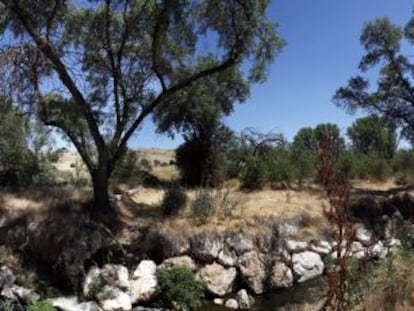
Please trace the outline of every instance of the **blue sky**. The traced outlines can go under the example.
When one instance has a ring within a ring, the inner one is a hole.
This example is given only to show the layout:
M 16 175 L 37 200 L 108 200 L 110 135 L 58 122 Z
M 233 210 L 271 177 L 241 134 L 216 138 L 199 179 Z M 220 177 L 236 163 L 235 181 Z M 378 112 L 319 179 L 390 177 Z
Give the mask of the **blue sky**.
M 271 131 L 284 133 L 290 141 L 301 127 L 314 125 L 324 122 L 337 123 L 343 133 L 357 116 L 351 116 L 333 104 L 331 99 L 336 89 L 344 85 L 350 77 L 358 73 L 357 66 L 363 52 L 359 42 L 359 38 L 364 22 L 387 15 L 393 23 L 403 26 L 410 18 L 414 5 L 413 1 L 401 0 L 274 0 L 268 10 L 269 17 L 279 23 L 279 32 L 287 42 L 287 46 L 268 70 L 268 79 L 266 83 L 252 86 L 251 97 L 244 103 L 235 107 L 235 112 L 224 121 L 233 129 L 239 131 L 246 127 L 254 127 L 264 132 Z M 147 121 L 143 127 L 130 142 L 130 147 L 152 147 L 173 148 L 181 143 L 179 134 L 175 140 L 155 134 L 153 125 Z

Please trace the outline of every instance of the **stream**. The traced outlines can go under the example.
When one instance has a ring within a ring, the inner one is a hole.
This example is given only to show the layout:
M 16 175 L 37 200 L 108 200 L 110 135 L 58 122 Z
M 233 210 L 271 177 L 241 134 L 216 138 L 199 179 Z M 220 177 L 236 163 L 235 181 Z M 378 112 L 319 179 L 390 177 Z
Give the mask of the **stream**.
M 265 311 L 282 310 L 286 311 L 291 310 L 302 310 L 301 306 L 307 305 L 308 307 L 319 302 L 323 292 L 323 281 L 321 277 L 301 284 L 296 284 L 290 288 L 277 290 L 260 296 L 255 296 L 255 302 L 251 310 L 260 311 Z M 227 311 L 230 309 L 215 305 L 211 302 L 208 302 L 198 310 L 205 311 Z

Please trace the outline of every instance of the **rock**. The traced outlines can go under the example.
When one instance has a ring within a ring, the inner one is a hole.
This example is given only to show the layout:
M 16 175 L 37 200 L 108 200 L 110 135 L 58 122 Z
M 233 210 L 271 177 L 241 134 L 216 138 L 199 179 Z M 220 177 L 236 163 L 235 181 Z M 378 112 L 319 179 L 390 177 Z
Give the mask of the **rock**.
M 227 269 L 216 263 L 206 266 L 200 270 L 198 275 L 201 279 L 206 282 L 208 291 L 214 295 L 219 296 L 224 296 L 231 293 L 233 286 L 237 273 L 236 268 L 232 267 Z
M 308 248 L 308 244 L 307 242 L 291 240 L 286 240 L 284 244 L 285 244 L 286 251 L 287 250 L 291 253 L 296 253 L 304 251 Z
M 358 259 L 362 259 L 366 257 L 367 252 L 366 248 L 362 245 L 362 243 L 358 241 L 353 241 L 351 247 L 352 255 L 353 257 Z
M 356 239 L 364 245 L 367 246 L 371 244 L 372 240 L 372 235 L 369 231 L 362 227 L 359 227 L 356 231 L 355 235 Z
M 132 309 L 132 305 L 130 296 L 126 293 L 117 288 L 105 285 L 100 293 L 96 297 L 99 304 L 104 311 L 128 311 Z
M 299 220 L 297 219 L 285 219 L 287 220 L 279 221 L 277 224 L 277 230 L 279 234 L 279 236 L 284 237 L 292 236 L 296 235 L 299 231 Z
M 213 261 L 218 255 L 220 251 L 223 247 L 222 238 L 216 234 L 211 233 L 207 232 L 203 232 L 194 236 L 191 241 L 192 252 L 197 259 L 208 262 Z
M 232 298 L 231 298 L 226 301 L 224 306 L 229 309 L 236 309 L 236 311 L 239 307 L 238 304 L 236 300 Z
M 388 253 L 388 249 L 386 248 L 382 242 L 383 241 L 379 241 L 373 245 L 368 251 L 370 256 L 376 258 L 385 258 Z
M 400 239 L 392 238 L 387 241 L 386 242 L 386 246 L 391 250 L 389 251 L 393 251 L 401 246 L 401 241 Z
M 101 271 L 98 267 L 94 266 L 88 272 L 83 283 L 83 290 L 82 292 L 84 297 L 89 297 L 91 289 L 96 290 L 96 287 L 104 283 L 103 282 L 100 275 Z M 93 293 L 96 294 L 98 293 Z
M 277 262 L 273 265 L 271 273 L 270 280 L 270 281 L 272 288 L 287 288 L 292 286 L 294 281 L 293 274 L 291 270 L 287 265 L 282 262 Z
M 220 305 L 220 306 L 224 304 L 224 299 L 222 298 L 215 298 L 214 297 L 213 302 L 215 305 Z
M 40 295 L 35 292 L 34 290 L 15 285 L 10 286 L 12 287 L 4 288 L 2 291 L 0 295 L 10 300 L 15 301 L 17 300 L 29 305 L 34 303 L 38 301 L 40 299 Z
M 16 278 L 11 270 L 11 269 L 4 265 L 0 267 L 0 290 L 4 288 L 6 288 L 12 286 L 16 280 Z
M 100 273 L 102 279 L 104 280 L 105 284 L 109 285 L 112 287 L 116 287 L 123 290 L 128 291 L 130 286 L 129 275 L 128 269 L 122 265 L 106 264 L 102 269 Z
M 312 243 L 310 246 L 310 250 L 319 254 L 320 255 L 324 256 L 329 254 L 332 252 L 332 248 L 331 244 L 327 241 L 321 240 L 316 243 Z
M 144 276 L 151 275 L 155 275 L 157 267 L 154 261 L 150 260 L 142 260 L 139 264 L 136 269 L 133 273 L 132 277 L 133 279 L 137 279 Z
M 239 257 L 238 261 L 238 265 L 242 276 L 251 290 L 256 294 L 262 294 L 264 291 L 264 285 L 267 276 L 266 271 L 266 267 L 264 261 L 263 256 L 254 251 L 246 253 Z
M 292 258 L 293 270 L 296 276 L 298 282 L 304 282 L 308 280 L 312 279 L 323 274 L 324 268 L 324 264 L 319 254 L 309 251 L 305 251 L 297 254 L 293 254 Z
M 158 284 L 156 276 L 156 270 L 157 268 L 155 262 L 148 260 L 142 260 L 139 264 L 133 274 L 133 279 L 130 283 L 130 292 L 131 300 L 133 304 L 137 303 L 148 302 L 154 299 L 157 295 L 157 288 Z
M 217 260 L 219 263 L 225 266 L 229 266 L 231 267 L 236 265 L 237 263 L 237 255 L 234 250 L 230 250 L 226 247 L 219 252 Z
M 238 308 L 243 310 L 247 310 L 251 308 L 252 304 L 252 300 L 245 289 L 242 289 L 238 291 L 235 298 L 238 304 Z
M 57 298 L 54 298 L 49 300 L 54 307 L 57 308 L 62 311 L 101 311 L 102 309 L 98 306 L 96 302 L 93 301 L 80 303 L 79 302 L 77 297 L 61 297 Z
M 254 244 L 250 237 L 249 237 L 244 234 L 239 232 L 240 233 L 232 234 L 226 238 L 226 242 L 228 246 L 235 251 L 237 255 L 241 255 L 254 249 Z
M 158 284 L 157 279 L 155 275 L 145 275 L 139 278 L 131 280 L 130 285 L 130 295 L 132 304 L 139 303 L 149 302 L 156 298 L 157 294 L 158 294 L 157 289 Z
M 159 229 L 150 229 L 146 236 L 145 242 L 146 248 L 150 255 L 149 258 L 157 258 L 161 260 L 167 258 L 180 256 L 190 254 L 191 250 L 191 246 L 190 241 L 187 235 L 180 232 L 176 232 L 162 231 Z
M 164 260 L 158 268 L 158 269 L 163 268 L 168 268 L 180 266 L 184 266 L 189 268 L 190 270 L 195 271 L 197 270 L 197 266 L 192 258 L 188 256 L 182 256 L 178 257 L 174 257 Z

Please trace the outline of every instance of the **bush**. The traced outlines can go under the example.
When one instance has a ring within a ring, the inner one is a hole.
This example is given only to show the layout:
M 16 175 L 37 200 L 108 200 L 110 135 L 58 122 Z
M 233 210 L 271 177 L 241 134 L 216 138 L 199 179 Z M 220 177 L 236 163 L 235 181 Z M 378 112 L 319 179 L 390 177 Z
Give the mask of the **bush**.
M 140 161 L 139 161 L 137 153 L 135 151 L 129 150 L 123 157 L 120 161 L 118 161 L 116 165 L 112 174 L 112 177 L 117 180 L 131 182 L 142 183 L 144 178 L 143 169 Z
M 264 159 L 266 163 L 267 170 L 267 181 L 273 183 L 285 182 L 289 183 L 294 179 L 295 175 L 295 169 L 291 160 L 289 152 L 286 148 L 278 147 L 269 152 Z
M 176 266 L 178 267 L 164 268 L 157 271 L 158 284 L 161 299 L 165 305 L 170 307 L 177 306 L 184 308 L 191 309 L 200 305 L 206 289 L 206 284 L 202 281 L 197 279 L 195 275 L 188 267 L 182 266 Z
M 414 257 L 412 252 L 402 249 L 390 254 L 387 258 L 379 262 L 373 271 L 369 286 L 369 294 L 365 296 L 363 304 L 364 310 L 370 311 L 377 310 L 413 310 L 414 306 L 414 302 L 412 299 L 412 293 L 414 289 L 413 273 L 414 269 Z
M 220 185 L 226 178 L 226 172 L 227 170 L 225 156 L 218 146 L 216 146 L 214 142 L 204 141 L 194 138 L 185 142 L 176 149 L 176 164 L 180 172 L 184 184 L 190 186 L 206 186 L 204 185 L 216 186 Z
M 243 177 L 243 187 L 249 189 L 254 190 L 263 188 L 267 181 L 267 168 L 266 164 L 262 159 L 252 158 L 247 161 L 245 171 Z
M 163 200 L 161 204 L 162 213 L 167 216 L 174 215 L 178 213 L 181 210 L 185 208 L 187 201 L 187 196 L 184 189 L 178 185 L 176 184 L 172 184 L 167 190 L 164 195 Z
M 214 199 L 213 195 L 210 190 L 202 189 L 197 193 L 195 198 L 192 204 L 192 207 L 193 215 L 197 218 L 204 222 L 210 215 L 214 208 Z
M 48 301 L 44 300 L 35 303 L 29 306 L 28 310 L 31 311 L 55 311 L 55 309 L 51 303 Z

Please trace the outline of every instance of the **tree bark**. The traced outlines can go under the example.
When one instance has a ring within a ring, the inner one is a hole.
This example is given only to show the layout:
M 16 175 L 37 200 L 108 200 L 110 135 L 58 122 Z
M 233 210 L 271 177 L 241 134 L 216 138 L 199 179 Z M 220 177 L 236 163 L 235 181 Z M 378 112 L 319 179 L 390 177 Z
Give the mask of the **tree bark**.
M 92 180 L 94 192 L 94 210 L 103 213 L 108 214 L 112 212 L 111 206 L 110 204 L 108 188 L 109 184 L 109 173 L 105 166 L 101 165 L 92 173 Z

